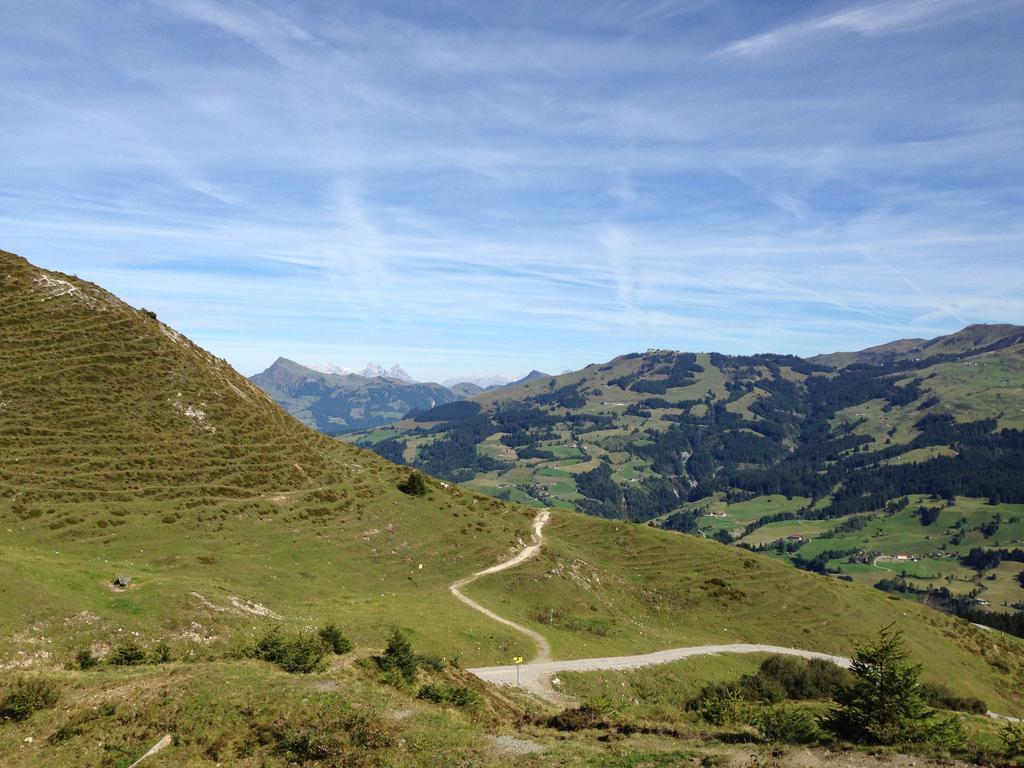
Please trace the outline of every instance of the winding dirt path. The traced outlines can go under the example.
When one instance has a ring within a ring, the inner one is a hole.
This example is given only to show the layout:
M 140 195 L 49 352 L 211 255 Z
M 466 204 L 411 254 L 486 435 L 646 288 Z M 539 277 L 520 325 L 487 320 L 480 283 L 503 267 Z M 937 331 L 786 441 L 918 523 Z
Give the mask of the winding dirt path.
M 537 647 L 537 654 L 531 663 L 545 663 L 551 659 L 551 647 L 546 638 L 534 630 L 505 618 L 486 608 L 464 594 L 461 589 L 483 576 L 503 571 L 517 566 L 534 556 L 539 552 L 543 540 L 542 529 L 549 519 L 550 513 L 545 509 L 536 516 L 533 526 L 532 543 L 510 559 L 452 583 L 449 588 L 452 594 L 460 601 L 491 619 L 515 630 L 531 639 Z M 514 666 L 513 671 L 513 684 L 515 679 Z
M 537 645 L 538 653 L 529 663 L 518 665 L 506 665 L 467 669 L 482 680 L 496 684 L 522 687 L 541 698 L 558 705 L 572 704 L 575 700 L 552 687 L 552 678 L 559 672 L 574 671 L 578 672 L 634 669 L 681 660 L 692 657 L 725 653 L 767 653 L 830 661 L 847 669 L 853 664 L 849 658 L 795 648 L 770 645 L 740 643 L 681 647 L 636 655 L 582 659 L 552 660 L 550 643 L 543 635 L 529 628 L 498 615 L 465 595 L 461 589 L 480 577 L 514 568 L 537 554 L 543 542 L 543 528 L 550 518 L 550 510 L 542 510 L 535 518 L 531 544 L 510 559 L 454 582 L 449 588 L 453 595 L 463 603 L 493 620 L 511 628 L 530 638 Z M 1020 723 L 1019 719 L 989 711 L 987 717 L 1006 721 Z

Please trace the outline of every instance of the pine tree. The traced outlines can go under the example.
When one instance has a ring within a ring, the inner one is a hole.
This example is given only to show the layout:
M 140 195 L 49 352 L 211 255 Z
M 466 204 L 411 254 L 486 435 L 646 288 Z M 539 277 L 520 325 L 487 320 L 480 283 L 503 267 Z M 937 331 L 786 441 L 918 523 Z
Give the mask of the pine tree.
M 906 663 L 907 653 L 901 631 L 892 631 L 890 626 L 880 630 L 877 640 L 858 650 L 851 667 L 855 680 L 852 686 L 838 693 L 835 697 L 840 707 L 821 722 L 824 728 L 851 742 L 888 745 L 916 741 L 927 735 L 927 721 L 932 714 L 922 698 L 919 680 L 920 666 Z
M 384 671 L 395 670 L 409 683 L 415 681 L 418 665 L 418 661 L 409 641 L 401 630 L 396 628 L 390 638 L 384 654 L 379 660 L 379 665 Z
M 421 473 L 413 470 L 403 484 L 399 485 L 400 490 L 409 495 L 420 496 L 427 494 L 427 487 L 424 479 Z

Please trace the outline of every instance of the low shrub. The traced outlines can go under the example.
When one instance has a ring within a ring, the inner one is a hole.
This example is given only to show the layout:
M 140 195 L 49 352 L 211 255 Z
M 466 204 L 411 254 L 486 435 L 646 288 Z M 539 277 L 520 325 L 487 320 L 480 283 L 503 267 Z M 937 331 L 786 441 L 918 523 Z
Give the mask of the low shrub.
M 1010 765 L 1017 766 L 1024 766 L 1024 724 L 1009 722 L 1006 723 L 1001 734 L 1001 738 L 1003 745 L 1003 751 Z
M 307 673 L 316 671 L 322 667 L 324 651 L 324 646 L 319 638 L 305 634 L 287 635 L 274 628 L 261 637 L 250 650 L 248 655 L 275 664 L 285 671 L 292 673 Z
M 20 721 L 26 719 L 37 711 L 54 707 L 59 697 L 59 689 L 55 683 L 45 678 L 35 677 L 17 677 L 5 691 L 3 697 L 0 701 L 0 721 L 7 719 L 15 721 Z
M 446 686 L 429 683 L 420 688 L 416 698 L 423 700 L 443 704 L 448 702 L 449 694 L 449 690 Z
M 75 665 L 78 669 L 85 670 L 91 669 L 97 666 L 100 660 L 95 656 L 93 654 L 90 649 L 83 649 L 78 651 L 75 658 Z
M 453 686 L 450 692 L 450 703 L 454 706 L 460 708 L 475 708 L 483 705 L 483 697 L 469 686 Z
M 444 661 L 440 657 L 429 655 L 424 655 L 416 654 L 416 660 L 418 665 L 423 668 L 435 672 L 442 672 L 446 666 Z
M 133 666 L 145 663 L 146 659 L 146 655 L 144 651 L 136 641 L 129 639 L 116 646 L 111 650 L 106 659 L 109 664 L 120 666 Z
M 745 675 L 739 679 L 740 684 L 754 692 L 761 690 L 777 691 L 782 694 L 775 701 L 785 698 L 795 700 L 829 699 L 852 683 L 852 677 L 848 671 L 831 662 L 821 659 L 808 660 L 785 656 L 771 656 L 763 662 L 755 675 Z M 755 696 L 748 697 L 764 701 L 766 697 Z
M 926 703 L 933 708 L 978 714 L 984 714 L 987 710 L 987 705 L 985 701 L 976 697 L 965 697 L 957 695 L 950 689 L 942 684 L 930 683 L 923 683 L 921 687 L 921 693 Z
M 589 704 L 585 704 L 579 707 L 568 708 L 551 717 L 548 722 L 549 727 L 564 731 L 575 731 L 579 730 L 611 727 L 603 715 L 596 707 Z
M 798 707 L 781 705 L 764 709 L 756 719 L 756 725 L 766 739 L 771 742 L 790 744 L 808 744 L 816 742 L 820 735 L 814 719 L 810 713 Z
M 428 683 L 421 687 L 417 695 L 418 699 L 440 704 L 445 704 L 461 708 L 476 708 L 483 704 L 483 699 L 478 693 L 468 686 L 449 686 L 442 684 Z
M 710 724 L 718 726 L 738 724 L 746 724 L 751 720 L 753 708 L 749 700 L 744 697 L 739 689 L 734 685 L 723 685 L 719 684 L 704 688 L 700 695 L 699 713 L 702 719 Z
M 742 701 L 774 704 L 787 700 L 812 700 L 832 698 L 851 684 L 852 677 L 848 671 L 828 661 L 817 659 L 807 660 L 783 656 L 772 656 L 765 660 L 755 674 L 744 675 L 734 682 L 713 684 L 706 686 L 686 704 L 688 709 L 700 712 L 707 719 L 706 713 L 716 719 L 725 716 L 727 708 L 737 709 L 731 702 Z M 737 722 L 730 714 L 728 722 Z
M 173 659 L 173 655 L 169 644 L 164 641 L 160 641 L 151 652 L 148 659 L 149 663 L 157 664 L 170 663 Z
M 299 721 L 283 716 L 266 725 L 256 726 L 258 741 L 271 747 L 273 751 L 289 760 L 289 764 L 322 763 L 357 768 L 382 765 L 379 752 L 395 746 L 396 739 L 388 725 L 378 718 L 368 714 L 348 712 L 339 715 L 325 712 L 312 719 L 304 717 Z

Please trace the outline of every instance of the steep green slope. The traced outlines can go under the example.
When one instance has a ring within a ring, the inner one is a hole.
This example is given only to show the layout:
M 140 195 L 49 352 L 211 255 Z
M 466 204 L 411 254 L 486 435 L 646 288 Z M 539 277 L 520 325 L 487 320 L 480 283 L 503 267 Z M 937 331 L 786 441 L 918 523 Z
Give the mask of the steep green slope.
M 0 498 L 12 498 L 20 505 L 51 501 L 129 501 L 133 499 L 242 498 L 270 492 L 316 487 L 354 477 L 353 461 L 365 454 L 329 449 L 330 443 L 285 415 L 269 398 L 228 366 L 146 313 L 132 308 L 96 286 L 69 276 L 38 269 L 12 254 L 0 252 L 0 453 L 5 460 L 0 468 Z
M 375 427 L 397 420 L 412 410 L 428 410 L 438 405 L 462 399 L 463 395 L 438 384 L 409 382 L 391 378 L 321 373 L 280 357 L 266 370 L 249 379 L 266 392 L 287 411 L 304 423 L 330 435 Z
M 124 631 L 225 645 L 263 613 L 297 626 L 320 619 L 350 620 L 363 641 L 378 641 L 395 622 L 422 625 L 421 641 L 437 652 L 460 651 L 483 658 L 509 636 L 470 614 L 461 622 L 431 623 L 426 617 L 463 614 L 446 593 L 447 582 L 496 560 L 528 535 L 531 513 L 433 483 L 426 497 L 410 497 L 396 489 L 408 473 L 373 454 L 329 439 L 295 421 L 241 375 L 158 321 L 86 281 L 36 268 L 10 253 L 0 253 L 0 592 L 0 665 L 45 652 L 50 659 L 66 659 L 78 643 L 104 642 Z M 134 578 L 128 591 L 113 591 L 109 582 L 120 573 Z

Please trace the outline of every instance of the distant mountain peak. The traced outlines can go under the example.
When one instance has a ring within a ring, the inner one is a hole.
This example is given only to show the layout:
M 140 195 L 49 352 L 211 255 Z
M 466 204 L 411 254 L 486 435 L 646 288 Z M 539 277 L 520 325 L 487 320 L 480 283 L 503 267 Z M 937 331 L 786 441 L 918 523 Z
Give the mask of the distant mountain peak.
M 377 377 L 397 379 L 409 383 L 417 382 L 398 364 L 393 365 L 389 370 L 378 364 L 371 362 L 361 369 L 347 368 L 331 362 L 326 362 L 317 366 L 311 366 L 312 370 L 325 374 L 344 375 L 358 375 L 368 379 Z

